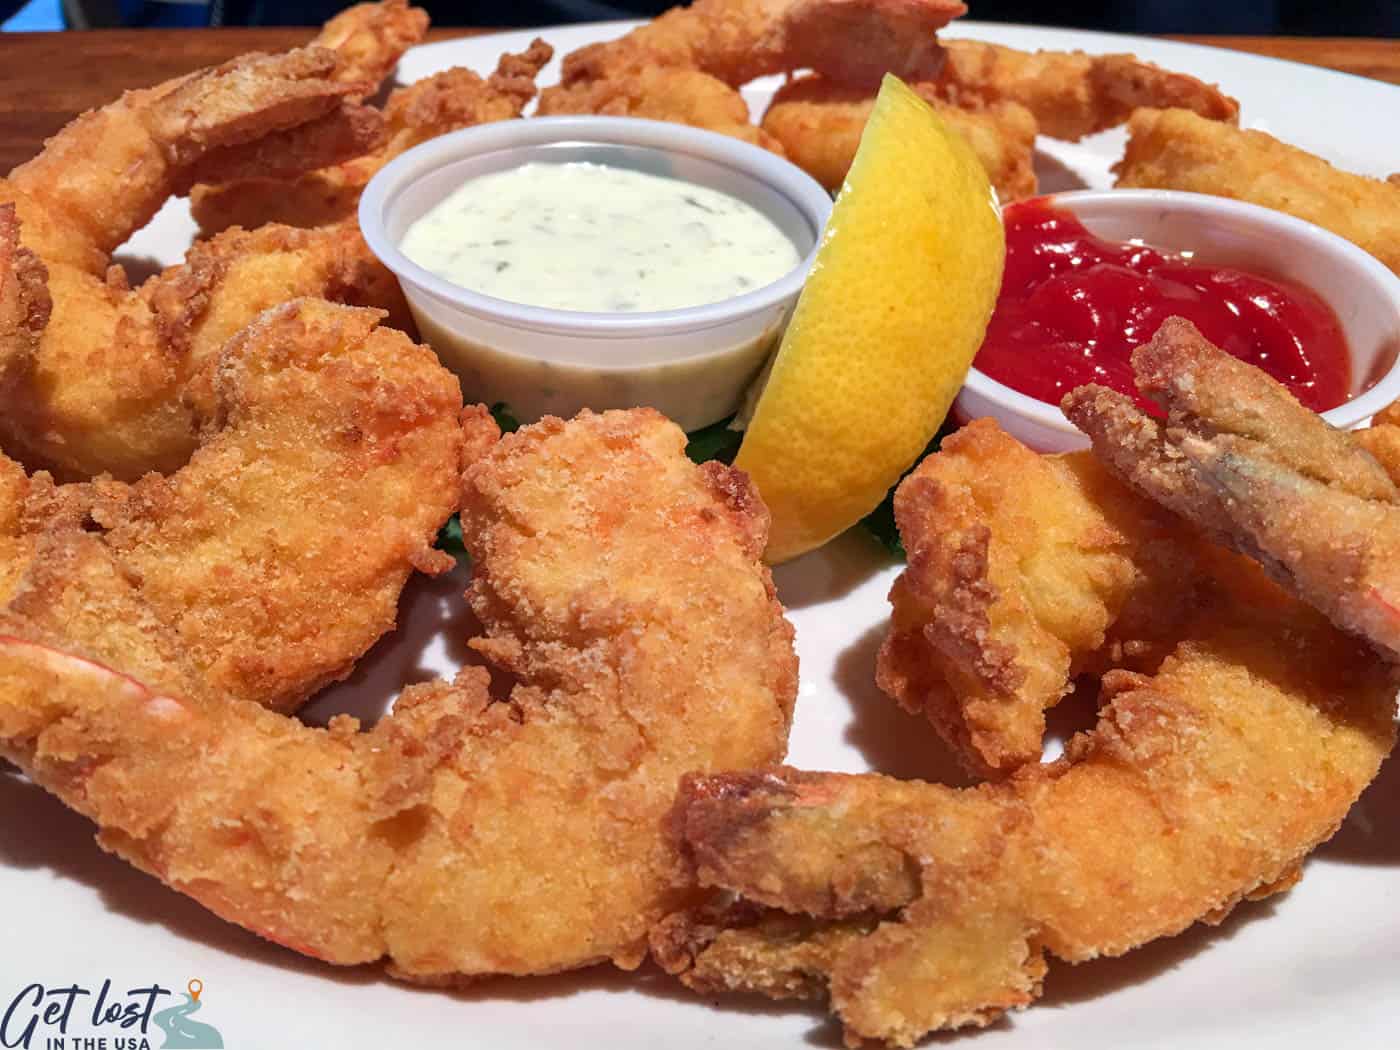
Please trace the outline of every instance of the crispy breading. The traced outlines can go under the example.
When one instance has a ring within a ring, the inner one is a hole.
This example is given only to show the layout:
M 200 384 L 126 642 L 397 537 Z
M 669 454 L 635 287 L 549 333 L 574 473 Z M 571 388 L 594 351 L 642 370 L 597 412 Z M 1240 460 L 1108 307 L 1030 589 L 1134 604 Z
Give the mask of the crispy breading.
M 47 482 L 39 478 L 0 509 L 0 516 L 23 514 L 4 573 L 13 575 L 13 606 L 49 630 L 69 632 L 90 654 L 132 671 L 120 658 L 122 633 L 134 620 L 158 622 L 174 636 L 182 661 L 213 694 L 290 710 L 329 682 L 343 678 L 372 644 L 394 626 L 399 592 L 414 569 L 443 569 L 445 556 L 431 549 L 442 522 L 457 508 L 462 451 L 459 386 L 431 351 L 378 324 L 383 314 L 302 299 L 271 310 L 241 332 L 195 384 L 190 395 L 203 428 L 199 447 L 187 465 L 169 477 L 151 474 L 133 484 L 69 485 L 46 497 Z M 131 581 L 140 605 L 128 616 L 110 607 L 112 588 L 89 588 L 91 554 L 68 571 L 56 537 L 84 525 L 111 561 L 111 572 Z M 33 544 L 48 535 L 49 552 L 32 560 Z M 73 505 L 56 514 L 53 502 L 61 496 Z M 49 504 L 45 514 L 34 513 L 39 499 Z
M 909 563 L 891 590 L 892 622 L 877 661 L 876 683 L 907 710 L 927 716 L 971 773 L 1001 777 L 1040 759 L 1046 711 L 1071 691 L 1076 675 L 1110 662 L 1149 671 L 1202 601 L 1197 569 L 1203 555 L 1197 537 L 1151 503 L 1124 491 L 1088 453 L 1049 457 L 1034 454 L 987 419 L 953 434 L 898 487 L 894 511 Z
M 1198 113 L 1203 119 L 1232 123 L 1238 118 L 1238 102 L 1215 87 L 1188 75 L 1163 69 L 1129 54 L 1090 55 L 1082 52 L 1026 51 L 974 40 L 954 39 L 943 41 L 947 59 L 942 71 L 930 87 L 935 94 L 959 107 L 974 108 L 998 102 L 1015 102 L 1030 110 L 1043 134 L 1072 141 L 1123 123 L 1139 107 L 1181 107 Z
M 495 73 L 484 79 L 466 68 L 452 68 L 393 91 L 382 112 L 386 131 L 381 143 L 338 164 L 308 170 L 304 165 L 288 176 L 280 177 L 275 170 L 253 168 L 232 174 L 245 176 L 216 184 L 195 186 L 191 194 L 191 208 L 204 236 L 234 225 L 253 227 L 272 222 L 307 228 L 356 223 L 357 204 L 366 184 L 384 165 L 413 146 L 451 131 L 490 122 L 517 118 L 535 93 L 534 77 L 552 55 L 551 47 L 537 39 L 523 53 L 502 55 Z
M 1075 963 L 1121 952 L 1199 922 L 1216 923 L 1236 905 L 1291 886 L 1308 851 L 1330 837 L 1393 745 L 1395 680 L 1387 665 L 1237 558 L 1200 579 L 1219 592 L 1179 629 L 1180 642 L 1151 677 L 1115 669 L 1103 677 L 1104 706 L 1096 729 L 1072 738 L 1061 761 L 1027 765 L 1006 781 L 963 789 L 866 776 L 776 770 L 687 779 L 673 820 L 699 883 L 738 897 L 736 904 L 675 913 L 653 932 L 653 949 L 661 964 L 703 995 L 745 990 L 779 997 L 827 995 L 853 1047 L 868 1039 L 908 1047 L 930 1030 L 988 1023 L 1039 996 L 1049 954 Z
M 1129 139 L 1124 156 L 1115 168 L 1118 187 L 1184 190 L 1241 200 L 1290 214 L 1330 230 L 1365 249 L 1396 273 L 1400 273 L 1400 184 L 1342 171 L 1319 157 L 1256 130 L 1243 130 L 1179 109 L 1139 109 L 1128 122 Z
M 50 468 L 69 481 L 108 471 L 128 481 L 150 470 L 174 471 L 193 450 L 192 417 L 180 401 L 186 382 L 237 324 L 223 325 L 221 338 L 201 345 L 191 327 L 219 293 L 208 270 L 196 280 L 185 269 L 163 279 L 181 285 L 161 308 L 161 283 L 133 292 L 121 267 L 109 266 L 111 253 L 212 158 L 228 150 L 254 149 L 261 138 L 313 127 L 329 115 L 344 114 L 350 87 L 336 80 L 337 56 L 323 48 L 307 48 L 276 56 L 252 55 L 149 89 L 129 93 L 107 107 L 81 116 L 49 140 L 41 153 L 0 180 L 0 260 L 0 323 L 0 442 L 29 466 Z M 240 325 L 264 309 L 299 294 L 331 294 L 346 267 L 309 265 L 304 255 L 285 268 L 272 297 L 222 286 L 242 308 Z M 343 248 L 334 243 L 315 250 L 335 257 Z M 373 278 L 378 288 L 393 288 L 383 273 Z M 364 274 L 378 267 L 362 252 Z
M 163 692 L 97 661 L 89 645 L 11 613 L 0 622 L 0 752 L 99 825 L 102 844 L 228 919 L 304 953 L 339 964 L 383 961 L 406 979 L 440 983 L 465 975 L 546 973 L 607 959 L 629 968 L 641 961 L 650 923 L 691 899 L 663 822 L 682 774 L 770 764 L 782 757 L 797 684 L 793 637 L 762 561 L 768 514 L 744 475 L 717 463 L 696 467 L 684 456 L 685 434 L 649 409 L 544 421 L 493 443 L 495 424 L 480 410 L 465 414 L 466 444 L 478 457 L 464 473 L 463 533 L 474 560 L 469 601 L 485 631 L 472 645 L 516 681 L 508 695 L 491 697 L 483 668 L 406 690 L 391 713 L 365 734 L 343 716 L 324 731 L 222 695 Z
M 1063 404 L 1068 416 L 1088 434 L 1107 465 L 1135 488 L 1208 531 L 1215 539 L 1257 559 L 1282 584 L 1333 619 L 1338 626 L 1361 635 L 1392 656 L 1400 656 L 1400 492 L 1383 466 L 1350 433 L 1333 429 L 1301 404 L 1277 381 L 1210 344 L 1192 324 L 1180 318 L 1168 318 L 1150 342 L 1134 351 L 1132 362 L 1138 387 L 1167 411 L 1165 425 L 1149 418 L 1126 397 L 1091 385 L 1069 394 Z

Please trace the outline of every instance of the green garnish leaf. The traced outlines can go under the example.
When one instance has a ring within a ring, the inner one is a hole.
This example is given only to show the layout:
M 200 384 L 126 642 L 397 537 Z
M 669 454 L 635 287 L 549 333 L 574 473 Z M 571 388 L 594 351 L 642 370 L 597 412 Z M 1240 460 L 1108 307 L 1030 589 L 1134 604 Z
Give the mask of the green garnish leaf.
M 491 406 L 490 411 L 495 421 L 503 434 L 513 432 L 519 429 L 521 424 L 508 405 L 504 402 L 499 402 Z
M 879 505 L 859 522 L 892 556 L 903 561 L 907 556 L 895 522 L 893 507 L 894 490 L 898 488 L 899 481 L 889 491 Z M 900 483 L 927 457 L 938 450 L 944 438 L 959 428 L 949 420 L 945 422 L 911 467 L 900 477 Z
M 729 427 L 732 416 L 690 433 L 686 451 L 688 457 L 697 464 L 715 460 L 719 460 L 727 465 L 731 463 L 736 455 L 743 438 L 743 432 Z
M 458 514 L 454 514 L 447 521 L 440 530 L 435 544 L 436 548 L 447 553 L 457 560 L 460 566 L 469 566 L 471 562 L 471 557 L 465 546 Z

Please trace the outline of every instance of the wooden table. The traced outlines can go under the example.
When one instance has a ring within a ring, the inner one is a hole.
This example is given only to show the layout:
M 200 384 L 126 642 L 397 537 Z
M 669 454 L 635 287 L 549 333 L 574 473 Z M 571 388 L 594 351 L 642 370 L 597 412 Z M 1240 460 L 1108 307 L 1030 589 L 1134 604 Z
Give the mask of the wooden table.
M 82 111 L 104 103 L 126 89 L 146 85 L 253 50 L 280 50 L 306 42 L 315 31 L 281 28 L 204 30 L 120 30 L 0 35 L 0 172 L 34 155 L 45 138 Z M 1400 41 L 1333 38 L 1212 37 L 1198 36 L 1177 39 L 1288 59 L 1400 84 Z M 440 29 L 429 32 L 432 40 L 479 34 L 487 30 Z

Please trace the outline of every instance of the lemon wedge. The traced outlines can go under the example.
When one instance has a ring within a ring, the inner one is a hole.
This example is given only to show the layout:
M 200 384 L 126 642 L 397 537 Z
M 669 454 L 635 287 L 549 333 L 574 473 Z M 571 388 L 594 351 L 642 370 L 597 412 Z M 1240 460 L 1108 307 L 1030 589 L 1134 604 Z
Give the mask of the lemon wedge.
M 754 410 L 734 464 L 750 474 L 774 518 L 765 560 L 779 563 L 822 545 L 869 513 L 922 451 L 941 425 L 981 342 L 1000 287 L 1005 245 L 999 210 L 984 171 L 967 143 L 898 78 L 887 75 L 825 232 L 812 269 Z

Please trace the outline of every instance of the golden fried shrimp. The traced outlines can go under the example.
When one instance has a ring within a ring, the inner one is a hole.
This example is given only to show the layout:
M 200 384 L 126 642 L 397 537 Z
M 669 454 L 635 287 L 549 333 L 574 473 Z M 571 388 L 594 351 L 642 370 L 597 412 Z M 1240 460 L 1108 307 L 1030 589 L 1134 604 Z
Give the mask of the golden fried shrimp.
M 886 71 L 914 79 L 933 76 L 943 61 L 934 33 L 966 10 L 958 0 L 699 0 L 685 7 L 677 7 L 616 40 L 589 45 L 564 57 L 561 83 L 540 92 L 540 114 L 600 113 L 673 121 L 729 134 L 782 154 L 777 138 L 754 126 L 738 88 L 758 76 L 810 67 L 840 82 L 875 88 Z
M 465 415 L 468 447 L 479 457 L 464 474 L 463 534 L 475 560 L 469 599 L 485 630 L 472 644 L 517 681 L 507 697 L 492 698 L 483 668 L 406 690 L 390 715 L 364 734 L 345 716 L 321 731 L 247 703 L 156 688 L 103 662 L 83 641 L 11 614 L 0 625 L 0 752 L 100 827 L 100 843 L 228 919 L 298 951 L 338 964 L 384 961 L 402 978 L 440 983 L 458 975 L 551 972 L 609 959 L 626 968 L 641 962 L 650 924 L 691 897 L 677 882 L 679 860 L 662 822 L 682 774 L 767 764 L 783 755 L 797 680 L 791 633 L 761 560 L 768 515 L 744 475 L 716 463 L 697 468 L 686 459 L 684 433 L 648 409 L 542 422 L 492 444 L 495 429 L 484 409 Z
M 1238 117 L 1238 103 L 1215 87 L 1190 76 L 1163 69 L 1129 54 L 1089 55 L 1082 52 L 1024 51 L 980 41 L 956 39 L 942 41 L 948 60 L 928 90 L 958 107 L 976 108 L 997 102 L 1016 102 L 1032 111 L 1041 132 L 1055 138 L 1073 141 L 1123 123 L 1135 109 L 1148 106 L 1189 108 L 1205 119 L 1233 123 Z
M 875 87 L 887 71 L 907 79 L 925 79 L 935 75 L 943 60 L 935 33 L 967 9 L 959 0 L 697 0 L 687 6 L 678 6 L 616 40 L 584 46 L 564 58 L 560 88 L 546 90 L 547 95 L 583 82 L 628 76 L 646 68 L 687 68 L 702 71 L 736 88 L 757 77 L 809 67 L 840 82 Z
M 1118 186 L 1182 190 L 1247 201 L 1290 214 L 1330 230 L 1365 249 L 1400 275 L 1400 182 L 1375 179 L 1339 170 L 1323 159 L 1257 130 L 1244 130 L 1202 118 L 1187 110 L 1158 108 L 1137 110 L 1128 123 L 1129 139 L 1124 156 L 1115 168 Z
M 340 61 L 339 80 L 364 85 L 371 94 L 393 71 L 403 53 L 422 40 L 430 22 L 425 10 L 408 6 L 408 0 L 381 0 L 376 3 L 359 3 L 346 8 L 327 21 L 310 44 L 336 51 Z
M 503 55 L 495 72 L 485 80 L 465 68 L 453 68 L 392 92 L 383 113 L 387 136 L 376 149 L 333 166 L 306 171 L 292 178 L 256 177 L 193 188 L 190 205 L 203 234 L 207 236 L 233 225 L 253 227 L 272 222 L 307 228 L 355 222 L 360 195 L 372 176 L 393 158 L 424 141 L 461 128 L 518 117 L 535 93 L 534 78 L 552 55 L 552 48 L 538 39 L 524 53 Z
M 1089 453 L 1040 457 L 988 420 L 976 421 L 950 437 L 901 484 L 895 495 L 895 516 L 908 553 L 908 565 L 891 590 L 892 623 L 877 660 L 877 684 L 907 710 L 926 715 L 972 774 L 999 777 L 1040 760 L 1046 711 L 1072 690 L 1075 675 L 1130 661 L 1135 670 L 1151 670 L 1179 636 L 1180 625 L 1199 609 L 1201 544 L 1170 515 L 1121 487 Z
M 1261 563 L 1279 582 L 1328 615 L 1339 626 L 1362 636 L 1393 657 L 1400 656 L 1400 492 L 1383 466 L 1349 433 L 1332 429 L 1271 378 L 1211 345 L 1188 321 L 1170 317 L 1150 342 L 1134 352 L 1133 367 L 1138 387 L 1168 412 L 1165 425 L 1146 415 L 1125 396 L 1096 386 L 1084 387 L 1066 396 L 1064 407 L 1071 420 L 1089 435 L 1103 461 L 1129 484 Z
M 184 384 L 232 331 L 267 307 L 299 294 L 335 294 L 342 287 L 351 301 L 376 301 L 376 289 L 398 301 L 390 279 L 361 245 L 357 263 L 347 264 L 344 240 L 302 244 L 293 262 L 279 243 L 282 276 L 260 295 L 239 284 L 238 266 L 223 266 L 248 247 L 249 238 L 237 238 L 205 253 L 203 260 L 167 273 L 132 291 L 121 268 L 109 265 L 112 250 L 145 223 L 171 193 L 183 191 L 212 155 L 256 143 L 259 136 L 287 131 L 341 106 L 349 86 L 336 82 L 336 57 L 324 49 L 305 49 L 278 56 L 250 56 L 152 89 L 129 93 L 116 103 L 79 118 L 47 143 L 43 152 L 0 181 L 0 444 L 33 467 L 48 467 L 70 480 L 106 472 L 127 480 L 150 470 L 174 471 L 195 446 L 190 413 L 180 402 Z M 223 313 L 207 341 L 200 338 L 201 317 Z
M 818 75 L 803 75 L 780 86 L 761 121 L 761 128 L 779 143 L 786 156 L 833 192 L 841 187 L 874 104 L 874 96 L 870 91 L 838 84 Z M 1037 185 L 1032 163 L 1037 126 L 1027 108 L 1012 102 L 997 102 L 976 110 L 960 109 L 932 96 L 929 100 L 941 118 L 966 139 L 972 147 L 1003 203 L 1035 195 Z
M 547 89 L 541 94 L 539 115 L 590 114 L 636 117 L 685 124 L 732 136 L 782 155 L 784 150 L 776 138 L 752 123 L 748 107 L 739 91 L 711 75 L 694 69 L 657 67 L 639 70 L 629 76 L 583 83 L 567 91 Z
M 1006 782 L 961 790 L 870 775 L 848 776 L 786 770 L 688 779 L 674 819 L 699 882 L 739 896 L 729 911 L 673 914 L 653 932 L 653 949 L 664 966 L 705 996 L 742 989 L 781 998 L 828 996 L 852 1047 L 869 1038 L 907 1047 L 933 1029 L 985 1024 L 1039 997 L 1048 954 L 1074 963 L 1117 954 L 1199 922 L 1218 923 L 1236 904 L 1292 886 L 1305 855 L 1333 834 L 1392 746 L 1395 685 L 1385 667 L 1315 614 L 1276 592 L 1272 601 L 1245 615 L 1213 618 L 1181 645 L 1151 677 L 1116 671 L 1104 678 L 1105 707 L 1095 730 L 1074 737 L 1061 761 L 1026 768 Z
M 1196 594 L 1190 614 L 1152 627 L 1171 650 L 1148 675 L 1116 668 L 1103 673 L 1098 726 L 1071 739 L 1061 760 L 1044 765 L 1031 761 L 1000 782 L 966 789 L 784 769 L 688 779 L 673 819 L 697 881 L 736 900 L 669 916 L 653 932 L 653 950 L 661 964 L 703 995 L 746 990 L 779 998 L 828 996 L 853 1046 L 868 1038 L 906 1047 L 933 1029 L 987 1024 L 1039 996 L 1049 954 L 1074 963 L 1117 954 L 1200 921 L 1216 923 L 1237 903 L 1288 888 L 1308 852 L 1332 835 L 1393 744 L 1395 679 L 1386 662 L 1275 585 L 1251 561 L 1223 551 L 1175 566 L 1184 579 L 1162 581 L 1159 549 L 1105 527 L 1096 565 L 1093 518 L 1119 526 L 1136 514 L 1134 496 L 1109 476 L 1084 485 L 1081 455 L 1056 460 L 991 492 L 968 450 L 954 448 L 955 462 L 925 476 L 929 500 L 912 508 L 918 490 L 904 489 L 903 527 L 914 512 L 950 514 L 945 521 L 916 516 L 909 574 L 918 585 L 939 584 L 928 551 L 939 523 L 950 530 L 942 567 L 1000 582 L 1023 554 L 1030 563 L 1017 590 L 965 594 L 975 617 L 1004 608 L 987 633 L 944 626 L 937 617 L 962 615 L 956 580 L 923 609 L 896 592 L 896 634 L 922 625 L 932 675 L 976 682 L 987 654 L 1046 659 L 1045 680 L 1063 682 L 1067 642 L 1087 647 L 1113 632 L 1103 627 L 1116 601 L 1136 586 L 1143 608 L 1184 588 Z M 979 530 L 1012 554 L 985 574 L 956 545 Z M 1017 624 L 1015 598 L 1047 619 Z M 1078 604 L 1080 614 L 1053 609 L 1056 598 Z M 978 508 L 954 486 L 976 487 Z
M 122 654 L 135 651 L 133 624 L 150 623 L 145 635 L 169 635 L 185 680 L 199 680 L 212 694 L 288 710 L 350 671 L 355 661 L 394 624 L 399 593 L 413 570 L 439 571 L 452 561 L 431 548 L 440 525 L 457 509 L 462 452 L 459 385 L 427 348 L 415 345 L 400 332 L 377 326 L 383 313 L 300 299 L 268 312 L 239 333 L 189 388 L 201 441 L 189 463 L 168 478 L 152 474 L 131 485 L 109 482 L 53 487 L 44 475 L 31 479 L 3 460 L 0 513 L 0 581 L 9 581 L 1 597 L 34 623 L 81 640 L 85 651 L 132 671 Z M 110 587 L 87 586 L 93 556 L 109 560 L 111 574 L 132 582 L 130 600 L 118 601 Z M 58 541 L 81 524 L 99 551 L 79 558 Z

